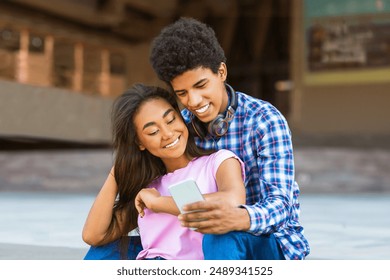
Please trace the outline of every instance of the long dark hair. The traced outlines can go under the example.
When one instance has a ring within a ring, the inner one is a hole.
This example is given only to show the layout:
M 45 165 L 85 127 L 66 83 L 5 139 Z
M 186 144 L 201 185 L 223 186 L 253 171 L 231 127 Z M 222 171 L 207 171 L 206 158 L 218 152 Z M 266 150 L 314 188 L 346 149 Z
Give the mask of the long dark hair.
M 162 88 L 153 86 L 149 86 L 142 84 L 135 84 L 114 101 L 112 109 L 112 127 L 114 158 L 114 175 L 118 188 L 118 198 L 114 205 L 112 221 L 108 231 L 107 236 L 111 234 L 114 230 L 120 230 L 123 237 L 127 235 L 129 231 L 137 227 L 138 212 L 136 210 L 134 201 L 136 196 L 141 189 L 147 187 L 152 181 L 167 173 L 166 168 L 161 159 L 153 155 L 147 150 L 140 151 L 134 122 L 134 118 L 142 104 L 151 99 L 165 99 L 181 116 L 179 107 L 176 101 L 175 95 Z M 206 151 L 197 147 L 191 134 L 189 136 L 185 152 L 190 158 L 211 154 L 211 151 Z M 127 253 L 127 238 L 122 238 L 121 253 L 122 257 Z M 118 219 L 118 213 L 120 213 L 123 227 L 119 228 Z

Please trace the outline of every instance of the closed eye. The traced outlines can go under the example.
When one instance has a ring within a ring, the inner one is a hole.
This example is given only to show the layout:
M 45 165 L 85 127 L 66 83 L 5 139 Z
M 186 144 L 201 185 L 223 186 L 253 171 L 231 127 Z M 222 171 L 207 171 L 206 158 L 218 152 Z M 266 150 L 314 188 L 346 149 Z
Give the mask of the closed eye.
M 202 84 L 198 84 L 197 83 L 196 88 L 204 88 L 205 87 L 207 83 L 203 83 Z
M 151 136 L 157 135 L 157 134 L 159 131 L 160 130 L 155 130 L 157 131 L 154 131 L 150 133 L 147 134 Z
M 176 92 L 176 95 L 179 97 L 183 97 L 188 93 L 185 91 L 179 91 L 181 92 Z
M 173 116 L 173 118 L 167 122 L 167 124 L 171 124 L 172 123 L 176 120 L 176 116 Z

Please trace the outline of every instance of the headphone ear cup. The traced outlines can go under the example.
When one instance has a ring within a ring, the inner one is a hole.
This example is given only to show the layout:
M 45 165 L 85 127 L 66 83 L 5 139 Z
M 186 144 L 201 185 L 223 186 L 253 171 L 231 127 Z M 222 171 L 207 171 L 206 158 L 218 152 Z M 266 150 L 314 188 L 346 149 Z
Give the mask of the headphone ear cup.
M 228 126 L 228 122 L 227 122 L 222 114 L 219 114 L 215 119 L 208 124 L 208 132 L 214 137 L 220 137 L 226 133 Z

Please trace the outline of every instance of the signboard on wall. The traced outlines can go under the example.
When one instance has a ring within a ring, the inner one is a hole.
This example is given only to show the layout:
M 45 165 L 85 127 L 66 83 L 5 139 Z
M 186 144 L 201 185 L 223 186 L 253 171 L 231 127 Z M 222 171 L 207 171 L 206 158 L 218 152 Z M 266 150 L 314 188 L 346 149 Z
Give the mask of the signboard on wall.
M 332 72 L 348 71 L 350 72 L 357 71 L 353 81 L 361 81 L 362 76 L 367 81 L 372 77 L 376 80 L 380 79 L 390 81 L 390 0 L 304 0 L 304 6 L 305 50 L 307 78 L 311 81 L 319 81 L 323 79 L 328 82 L 337 82 L 337 76 L 332 76 Z

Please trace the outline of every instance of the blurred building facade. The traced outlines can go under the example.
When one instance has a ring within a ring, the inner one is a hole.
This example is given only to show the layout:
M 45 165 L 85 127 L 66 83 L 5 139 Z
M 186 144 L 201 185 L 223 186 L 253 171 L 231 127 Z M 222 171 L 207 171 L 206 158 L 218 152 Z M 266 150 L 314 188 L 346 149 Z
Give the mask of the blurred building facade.
M 165 26 L 181 16 L 195 17 L 211 25 L 215 30 L 228 58 L 229 82 L 237 89 L 271 102 L 286 115 L 294 135 L 309 142 L 343 141 L 347 144 L 351 142 L 390 142 L 390 112 L 387 108 L 390 102 L 390 0 L 264 0 L 71 0 L 14 0 L 0 2 L 0 139 L 12 141 L 36 141 L 45 140 L 86 143 L 109 143 L 111 139 L 109 115 L 113 99 L 134 83 L 161 84 L 151 69 L 148 58 L 151 39 Z
M 293 29 L 290 46 L 292 55 L 290 60 L 291 78 L 294 83 L 291 99 L 289 121 L 294 124 L 295 132 L 300 135 L 308 135 L 325 144 L 340 141 L 347 145 L 354 145 L 365 146 L 365 144 L 379 145 L 389 147 L 390 133 L 390 113 L 388 108 L 390 101 L 390 0 L 300 0 L 294 1 L 292 16 Z

